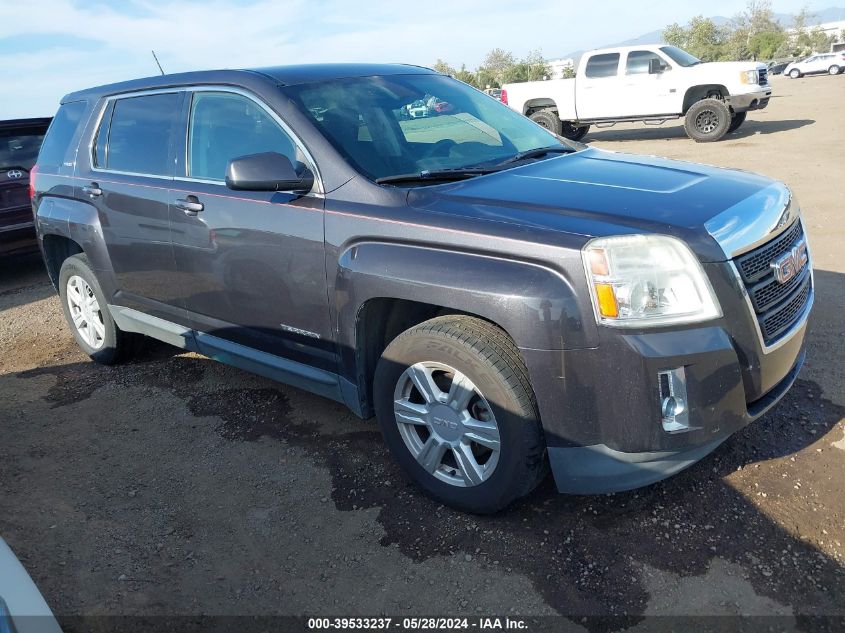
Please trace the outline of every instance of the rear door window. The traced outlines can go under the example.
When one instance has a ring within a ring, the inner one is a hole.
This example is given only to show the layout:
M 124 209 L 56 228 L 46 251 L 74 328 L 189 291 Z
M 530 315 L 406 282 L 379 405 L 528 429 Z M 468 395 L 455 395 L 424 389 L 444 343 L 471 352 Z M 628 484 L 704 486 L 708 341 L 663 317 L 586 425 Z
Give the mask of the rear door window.
M 585 75 L 590 78 L 600 78 L 616 76 L 618 71 L 619 61 L 620 57 L 619 53 L 610 53 L 608 54 L 600 54 L 592 56 L 589 60 L 586 67 Z
M 104 129 L 99 130 L 97 142 L 97 166 L 109 170 L 148 175 L 167 176 L 172 174 L 172 163 L 169 159 L 173 132 L 179 117 L 180 93 L 167 93 L 115 99 L 105 149 L 101 147 L 100 136 L 105 133 Z
M 62 104 L 53 119 L 37 155 L 39 165 L 58 166 L 62 165 L 68 152 L 86 105 L 84 100 Z

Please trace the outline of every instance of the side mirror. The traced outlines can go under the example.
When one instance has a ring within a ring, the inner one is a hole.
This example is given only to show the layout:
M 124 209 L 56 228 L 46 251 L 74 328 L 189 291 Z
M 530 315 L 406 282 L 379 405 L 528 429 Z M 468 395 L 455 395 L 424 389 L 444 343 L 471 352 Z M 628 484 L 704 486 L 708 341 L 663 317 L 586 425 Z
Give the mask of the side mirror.
M 659 59 L 653 58 L 649 58 L 649 74 L 658 74 L 663 72 L 667 67 Z
M 314 182 L 313 174 L 306 168 L 302 174 L 297 174 L 289 158 L 276 152 L 266 152 L 238 157 L 229 161 L 226 172 L 225 181 L 227 187 L 233 190 L 266 191 L 289 191 L 299 193 L 308 193 L 312 189 Z

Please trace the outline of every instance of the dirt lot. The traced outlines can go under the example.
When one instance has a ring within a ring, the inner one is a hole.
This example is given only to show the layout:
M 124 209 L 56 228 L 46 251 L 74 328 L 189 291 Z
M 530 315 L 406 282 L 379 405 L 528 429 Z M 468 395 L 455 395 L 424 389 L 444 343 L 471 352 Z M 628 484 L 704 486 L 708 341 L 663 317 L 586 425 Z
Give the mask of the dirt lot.
M 627 616 L 610 624 L 613 629 L 648 626 L 643 615 L 783 615 L 776 623 L 808 631 L 823 625 L 811 615 L 845 615 L 845 340 L 845 282 L 842 168 L 845 151 L 845 76 L 798 79 L 774 78 L 775 99 L 726 141 L 703 146 L 687 140 L 680 125 L 595 130 L 586 139 L 601 148 L 666 156 L 757 171 L 788 182 L 804 209 L 816 271 L 817 301 L 810 331 L 808 362 L 796 386 L 777 409 L 731 439 L 714 454 L 672 480 L 635 492 L 590 498 L 557 496 L 550 481 L 507 513 L 486 519 L 462 515 L 434 504 L 405 482 L 387 454 L 374 423 L 358 421 L 337 404 L 156 343 L 133 363 L 109 369 L 94 365 L 76 349 L 38 259 L 1 263 L 0 296 L 0 533 L 19 555 L 57 615 L 180 614 L 497 614 L 566 615 L 559 623 L 594 630 L 609 626 L 584 615 Z

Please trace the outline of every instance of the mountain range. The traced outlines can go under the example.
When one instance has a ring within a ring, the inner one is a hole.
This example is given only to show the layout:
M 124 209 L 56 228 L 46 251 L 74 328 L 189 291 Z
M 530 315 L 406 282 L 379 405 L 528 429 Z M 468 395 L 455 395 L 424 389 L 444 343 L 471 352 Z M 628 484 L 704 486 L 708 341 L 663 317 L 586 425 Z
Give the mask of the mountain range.
M 663 42 L 662 35 L 663 27 L 628 40 L 601 45 L 595 48 L 605 48 L 659 43 Z M 813 11 L 807 21 L 808 26 L 834 21 L 845 20 L 845 7 L 830 7 L 822 10 Z M 785 28 L 789 28 L 793 23 L 793 14 L 774 13 L 774 19 Z M 589 49 L 583 49 L 564 54 L 559 58 L 572 58 L 577 62 L 581 55 Z M 716 24 L 720 26 L 729 23 L 731 19 L 723 16 L 714 16 L 710 18 Z

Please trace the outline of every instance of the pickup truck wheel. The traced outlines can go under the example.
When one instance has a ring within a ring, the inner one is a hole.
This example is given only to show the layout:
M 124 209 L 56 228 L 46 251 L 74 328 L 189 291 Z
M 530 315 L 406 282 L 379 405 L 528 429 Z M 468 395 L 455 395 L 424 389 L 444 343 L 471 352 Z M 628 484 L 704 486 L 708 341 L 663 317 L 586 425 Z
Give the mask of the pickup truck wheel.
M 794 69 L 790 71 L 789 75 L 792 79 L 796 79 L 800 77 L 801 75 L 800 71 L 798 69 Z
M 721 139 L 727 132 L 731 123 L 731 114 L 729 108 L 723 101 L 713 98 L 706 98 L 695 103 L 690 107 L 686 114 L 684 127 L 689 137 L 697 142 L 712 142 Z
M 747 112 L 742 112 L 734 114 L 734 115 L 729 126 L 727 133 L 731 133 L 738 129 L 745 121 L 747 116 Z
M 841 70 L 839 66 L 837 65 L 833 65 L 829 67 L 828 71 L 830 75 L 835 75 L 839 74 Z
M 555 111 L 546 109 L 533 112 L 529 117 L 532 121 L 545 128 L 557 135 L 561 135 L 561 129 L 562 123 Z
M 384 438 L 395 459 L 415 483 L 438 501 L 462 511 L 483 514 L 496 512 L 532 490 L 546 475 L 545 443 L 535 400 L 526 369 L 512 340 L 501 329 L 474 317 L 453 315 L 432 319 L 405 331 L 388 345 L 377 366 L 374 384 L 375 409 Z
M 134 346 L 136 337 L 119 329 L 109 313 L 105 296 L 85 254 L 76 254 L 66 259 L 61 266 L 59 278 L 59 293 L 65 317 L 77 343 L 84 352 L 95 361 L 102 364 L 113 364 L 126 355 Z
M 560 135 L 570 140 L 579 141 L 587 134 L 590 128 L 590 125 L 580 126 L 575 126 L 569 122 L 562 122 L 562 129 Z

